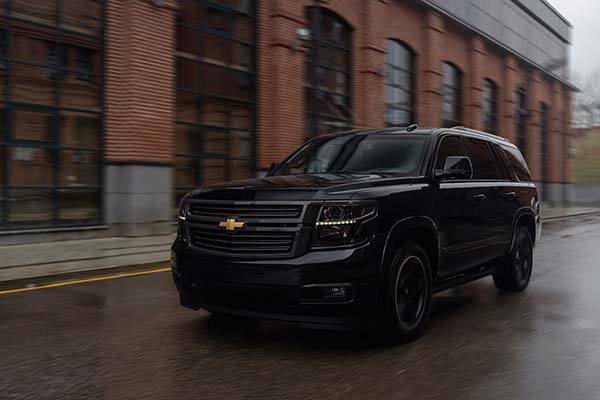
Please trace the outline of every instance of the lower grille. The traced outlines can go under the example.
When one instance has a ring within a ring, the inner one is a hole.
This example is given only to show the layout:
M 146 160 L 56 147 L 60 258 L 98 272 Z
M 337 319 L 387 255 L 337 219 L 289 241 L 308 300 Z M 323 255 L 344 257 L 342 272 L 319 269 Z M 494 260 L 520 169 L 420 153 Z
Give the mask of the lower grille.
M 194 247 L 220 252 L 236 254 L 272 254 L 287 253 L 291 252 L 294 242 L 295 233 L 291 232 L 269 232 L 254 230 L 248 226 L 245 231 L 228 232 L 224 230 L 219 230 L 195 227 L 190 229 L 190 238 Z

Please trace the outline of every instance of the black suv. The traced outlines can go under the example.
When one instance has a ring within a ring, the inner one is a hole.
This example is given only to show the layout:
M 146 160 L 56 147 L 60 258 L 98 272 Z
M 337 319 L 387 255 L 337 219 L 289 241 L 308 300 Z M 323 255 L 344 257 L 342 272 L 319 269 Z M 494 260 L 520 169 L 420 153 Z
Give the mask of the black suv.
M 266 177 L 226 183 L 194 190 L 184 197 L 180 206 L 177 237 L 172 247 L 172 273 L 183 306 L 194 309 L 203 308 L 211 312 L 294 321 L 304 326 L 338 328 L 383 327 L 405 341 L 420 335 L 430 310 L 433 293 L 491 274 L 500 291 L 522 291 L 528 286 L 532 271 L 532 253 L 541 229 L 538 195 L 522 155 L 514 145 L 501 137 L 461 127 L 442 129 L 425 129 L 410 127 L 345 132 L 313 138 L 278 164 L 273 164 Z

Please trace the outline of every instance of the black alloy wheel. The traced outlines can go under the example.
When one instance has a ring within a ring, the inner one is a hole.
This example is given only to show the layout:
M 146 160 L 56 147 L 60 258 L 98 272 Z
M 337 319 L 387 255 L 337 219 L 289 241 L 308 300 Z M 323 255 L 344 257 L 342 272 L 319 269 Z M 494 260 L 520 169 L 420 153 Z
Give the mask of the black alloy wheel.
M 398 315 L 398 322 L 407 330 L 412 330 L 418 324 L 422 317 L 425 310 L 427 293 L 427 278 L 425 268 L 423 263 L 416 255 L 410 255 L 404 259 L 397 276 L 396 287 L 396 311 Z
M 394 338 L 403 342 L 412 340 L 420 336 L 428 318 L 431 307 L 432 287 L 431 269 L 428 256 L 422 247 L 415 243 L 407 243 L 399 249 L 391 264 L 386 282 L 385 315 L 383 315 L 383 327 L 386 333 L 390 333 Z
M 515 239 L 513 247 L 504 265 L 493 274 L 493 279 L 496 286 L 500 291 L 511 292 L 519 292 L 525 290 L 529 283 L 531 278 L 533 265 L 533 244 L 529 230 L 523 226 L 519 226 L 515 233 Z

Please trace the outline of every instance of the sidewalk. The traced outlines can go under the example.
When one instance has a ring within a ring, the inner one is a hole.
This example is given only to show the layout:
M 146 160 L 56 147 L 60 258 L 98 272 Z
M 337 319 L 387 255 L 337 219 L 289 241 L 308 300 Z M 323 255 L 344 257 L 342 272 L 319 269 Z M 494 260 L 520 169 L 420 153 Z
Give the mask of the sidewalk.
M 169 265 L 170 253 L 170 246 L 174 239 L 174 235 L 141 237 L 137 238 L 118 237 L 94 239 L 72 240 L 57 242 L 0 246 L 0 282 L 19 280 L 29 280 L 35 278 L 65 274 L 98 272 L 115 268 L 136 269 L 151 266 L 165 267 Z M 543 203 L 542 208 L 543 221 L 549 222 L 565 218 L 591 214 L 600 214 L 600 208 L 584 207 L 553 207 Z
M 82 272 L 128 266 L 132 268 L 141 267 L 151 264 L 159 264 L 163 266 L 168 266 L 170 257 L 170 248 L 175 236 L 174 235 L 154 236 L 133 238 L 123 237 L 102 238 L 18 245 L 0 246 L 0 282 L 33 278 L 68 273 Z
M 596 214 L 600 214 L 600 207 L 575 207 L 553 206 L 546 204 L 542 203 L 541 208 L 542 222 L 550 222 L 556 220 L 573 217 L 585 215 Z

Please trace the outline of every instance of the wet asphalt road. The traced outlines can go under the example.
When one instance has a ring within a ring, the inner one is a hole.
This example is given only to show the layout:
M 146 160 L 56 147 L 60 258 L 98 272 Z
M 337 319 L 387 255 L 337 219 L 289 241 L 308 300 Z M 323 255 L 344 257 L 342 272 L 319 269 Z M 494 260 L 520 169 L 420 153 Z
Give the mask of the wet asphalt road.
M 0 296 L 0 399 L 387 399 L 600 399 L 600 216 L 578 218 L 546 225 L 542 242 L 537 246 L 533 280 L 527 292 L 515 295 L 498 295 L 490 277 L 438 295 L 434 304 L 434 313 L 424 338 L 401 347 L 387 343 L 370 334 L 309 331 L 283 322 L 240 322 L 180 308 L 168 273 L 120 279 Z

